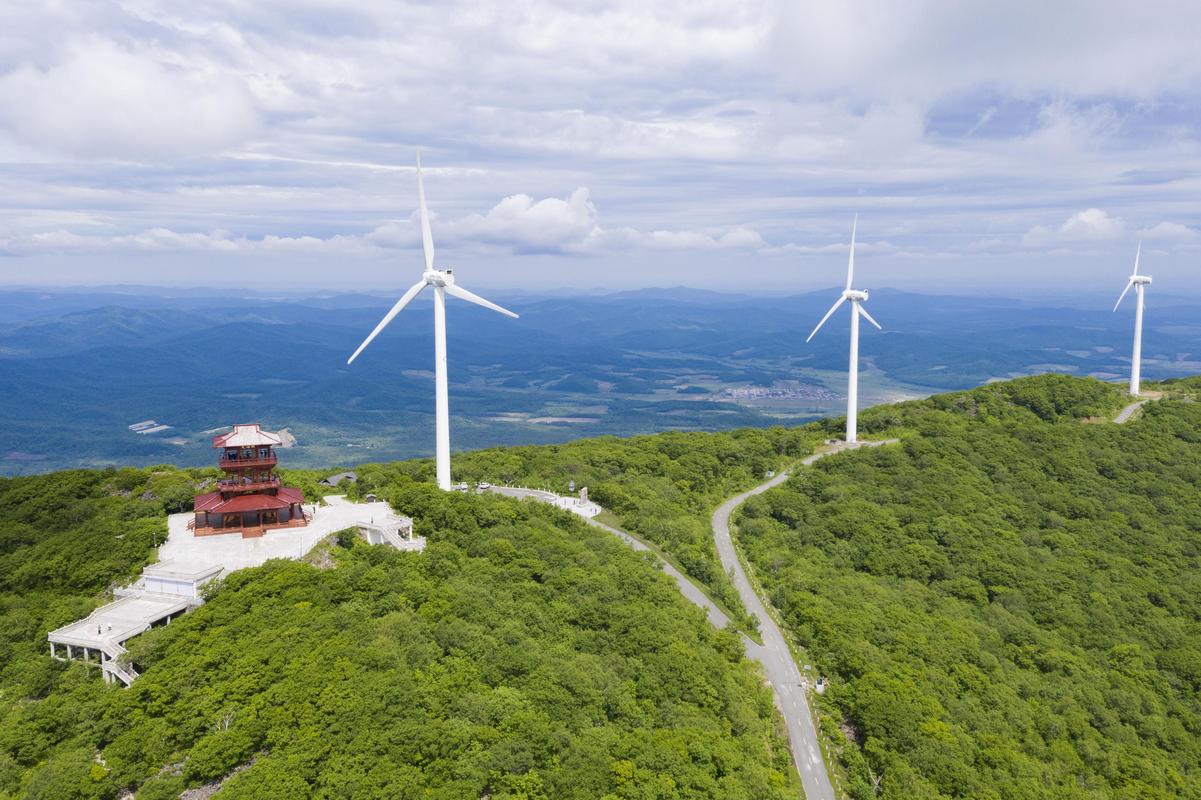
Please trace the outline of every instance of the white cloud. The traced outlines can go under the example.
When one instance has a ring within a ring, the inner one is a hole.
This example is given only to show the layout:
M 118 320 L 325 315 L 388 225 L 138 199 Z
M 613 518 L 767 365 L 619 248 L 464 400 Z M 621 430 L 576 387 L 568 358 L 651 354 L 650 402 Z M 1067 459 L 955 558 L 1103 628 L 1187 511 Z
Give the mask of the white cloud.
M 166 0 L 80 0 L 71 4 L 0 3 L 0 238 L 8 252 L 62 252 L 82 264 L 89 253 L 143 252 L 207 279 L 197 264 L 240 253 L 373 258 L 420 245 L 407 212 L 414 206 L 413 151 L 426 152 L 438 250 L 451 264 L 499 254 L 589 255 L 568 268 L 601 284 L 620 268 L 658 282 L 706 279 L 695 263 L 743 263 L 751 255 L 832 257 L 843 252 L 851 214 L 858 210 L 880 260 L 949 254 L 967 259 L 1020 253 L 1026 269 L 1041 269 L 1043 255 L 1117 249 L 1125 220 L 1174 220 L 1143 232 L 1166 241 L 1201 231 L 1201 214 L 1190 200 L 1201 194 L 1201 67 L 1192 32 L 1201 26 L 1201 5 L 1179 3 L 1155 13 L 1114 0 L 1089 7 L 1018 0 L 1008 5 L 759 0 L 481 4 L 473 2 L 229 2 L 186 7 Z M 505 277 L 521 284 L 525 264 L 556 261 L 524 258 Z M 339 270 L 308 266 L 315 280 L 338 280 Z M 172 261 L 172 254 L 198 252 L 213 258 Z
M 1030 247 L 1069 243 L 1090 243 L 1114 239 L 1124 232 L 1124 222 L 1119 218 L 1115 218 L 1102 209 L 1091 208 L 1074 213 L 1059 227 L 1039 226 L 1030 229 L 1023 238 L 1023 244 Z
M 519 253 L 554 252 L 587 248 L 590 240 L 602 234 L 598 222 L 598 213 L 587 188 L 582 187 L 575 190 L 568 199 L 548 198 L 537 201 L 525 194 L 512 195 L 503 199 L 484 215 L 472 215 L 446 226 L 449 233 L 458 240 L 474 240 L 508 247 Z
M 1061 237 L 1070 241 L 1087 241 L 1111 239 L 1120 235 L 1125 227 L 1122 220 L 1113 217 L 1103 210 L 1095 208 L 1091 208 L 1072 215 L 1059 229 Z
M 128 234 L 110 235 L 92 233 L 84 235 L 61 229 L 0 238 L 0 254 L 12 256 L 27 256 L 47 254 L 89 255 L 103 253 L 145 254 L 196 253 L 255 255 L 333 255 L 364 254 L 369 250 L 359 237 L 339 235 L 323 238 L 311 236 L 294 237 L 271 235 L 255 238 L 233 236 L 228 231 L 182 232 L 160 227 Z
M 432 225 L 437 252 L 436 265 L 452 264 L 457 253 L 499 251 L 512 254 L 599 254 L 639 247 L 674 250 L 715 250 L 720 249 L 769 250 L 768 244 L 758 232 L 745 227 L 711 230 L 660 230 L 644 232 L 631 227 L 608 229 L 601 226 L 598 212 L 587 187 L 580 187 L 565 199 L 551 197 L 537 200 L 523 193 L 501 199 L 485 214 L 471 214 L 455 219 L 433 218 Z M 103 230 L 81 233 L 60 227 L 41 231 L 13 231 L 0 238 L 0 253 L 17 256 L 43 253 L 84 254 L 95 252 L 161 253 L 178 252 L 199 252 L 280 255 L 321 255 L 376 256 L 386 249 L 420 249 L 419 221 L 416 212 L 406 221 L 385 223 L 365 234 L 338 234 L 330 236 L 235 235 L 221 229 L 199 232 L 180 232 L 160 226 L 132 233 L 114 234 Z M 109 227 L 89 219 L 84 225 Z
M 1196 229 L 1178 223 L 1166 221 L 1162 221 L 1149 228 L 1141 229 L 1138 233 L 1141 238 L 1153 240 L 1170 240 L 1185 241 L 1197 239 L 1199 235 Z
M 0 125 L 26 144 L 81 157 L 100 156 L 139 161 L 212 152 L 247 139 L 259 125 L 252 98 L 240 81 L 228 74 L 209 74 L 205 71 L 159 61 L 143 53 L 122 48 L 108 39 L 91 38 L 71 43 L 63 60 L 45 69 L 27 63 L 0 76 Z
M 1201 62 L 1196 57 L 1194 32 L 1201 23 L 1201 10 L 1195 4 L 1180 2 L 1156 3 L 1149 7 L 1120 2 L 1084 4 L 1077 2 L 1044 3 L 1037 0 L 1015 0 L 1009 3 L 947 3 L 940 0 L 913 0 L 903 3 L 879 3 L 872 0 L 840 0 L 828 2 L 776 4 L 780 23 L 774 27 L 772 56 L 782 64 L 790 86 L 813 92 L 847 91 L 860 97 L 932 97 L 981 88 L 1019 94 L 1045 91 L 1085 95 L 1116 94 L 1145 98 L 1167 91 L 1194 90 L 1201 75 Z

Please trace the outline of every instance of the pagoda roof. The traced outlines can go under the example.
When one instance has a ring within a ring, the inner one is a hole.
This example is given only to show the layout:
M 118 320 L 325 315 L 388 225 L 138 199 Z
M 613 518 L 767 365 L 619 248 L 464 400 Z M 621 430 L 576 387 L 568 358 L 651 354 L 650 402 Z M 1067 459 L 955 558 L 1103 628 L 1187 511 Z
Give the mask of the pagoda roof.
M 302 490 L 291 487 L 279 487 L 276 497 L 289 503 L 304 503 L 304 496 Z
M 194 500 L 194 511 L 210 511 L 223 501 L 221 492 L 211 492 L 196 496 Z
M 288 500 L 265 494 L 245 494 L 236 496 L 216 506 L 210 512 L 219 513 L 234 513 L 288 508 L 290 504 Z
M 232 431 L 213 438 L 213 448 L 234 447 L 245 447 L 271 445 L 282 445 L 282 438 L 277 434 L 261 430 L 259 423 L 252 424 L 235 424 Z
M 223 513 L 235 513 L 286 508 L 295 503 L 304 503 L 304 497 L 301 490 L 289 487 L 281 487 L 276 495 L 266 494 L 243 494 L 224 500 L 219 491 L 197 496 L 194 502 L 194 508 L 196 512 Z

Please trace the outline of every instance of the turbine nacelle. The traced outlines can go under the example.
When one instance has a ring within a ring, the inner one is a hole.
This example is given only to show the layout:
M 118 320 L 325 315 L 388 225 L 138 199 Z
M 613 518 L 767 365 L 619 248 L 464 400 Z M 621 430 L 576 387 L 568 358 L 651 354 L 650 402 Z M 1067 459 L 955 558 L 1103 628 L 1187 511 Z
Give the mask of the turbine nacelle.
M 860 315 L 879 330 L 881 326 L 868 313 L 862 304 L 868 300 L 869 291 L 851 288 L 854 281 L 854 262 L 857 221 L 857 215 L 852 230 L 852 235 L 848 258 L 848 264 L 846 282 L 846 287 L 840 294 L 838 298 L 806 339 L 806 342 L 810 342 L 825 323 L 844 302 L 851 301 L 852 313 L 856 321 Z
M 1131 275 L 1129 279 L 1130 283 L 1136 285 L 1150 285 L 1152 282 L 1152 276 Z
M 455 283 L 453 269 L 430 269 L 423 273 L 422 278 L 428 285 L 444 287 L 449 285 L 453 286 Z

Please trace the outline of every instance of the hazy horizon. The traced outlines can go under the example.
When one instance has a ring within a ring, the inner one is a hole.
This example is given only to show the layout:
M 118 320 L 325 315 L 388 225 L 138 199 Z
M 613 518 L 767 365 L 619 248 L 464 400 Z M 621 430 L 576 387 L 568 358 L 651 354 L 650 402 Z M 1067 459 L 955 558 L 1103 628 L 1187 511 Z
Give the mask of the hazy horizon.
M 535 301 L 539 299 L 610 298 L 624 295 L 655 294 L 674 295 L 677 301 L 708 296 L 721 298 L 774 299 L 829 294 L 833 296 L 843 288 L 836 284 L 799 289 L 755 290 L 754 286 L 735 289 L 684 285 L 650 285 L 631 287 L 592 287 L 550 286 L 534 289 L 471 283 L 471 288 L 494 296 Z M 1006 293 L 952 286 L 939 287 L 939 291 L 924 291 L 907 287 L 889 286 L 870 287 L 870 292 L 879 295 L 906 295 L 984 300 L 1040 307 L 1052 306 L 1087 309 L 1112 308 L 1123 285 L 1120 281 L 1117 290 L 1068 291 L 1064 290 L 1022 295 L 1019 289 Z M 0 282 L 0 292 L 63 294 L 107 294 L 134 297 L 177 297 L 190 293 L 212 296 L 229 295 L 230 288 L 214 284 L 194 283 L 166 284 L 8 284 Z M 380 307 L 389 305 L 409 287 L 398 283 L 393 286 L 382 285 L 358 287 L 317 286 L 284 290 L 238 286 L 238 296 L 243 299 L 296 301 L 308 298 L 367 297 L 378 299 Z M 1157 307 L 1174 307 L 1201 303 L 1201 288 L 1195 293 L 1156 293 L 1153 287 L 1148 295 Z M 430 299 L 418 297 L 413 303 L 426 304 Z

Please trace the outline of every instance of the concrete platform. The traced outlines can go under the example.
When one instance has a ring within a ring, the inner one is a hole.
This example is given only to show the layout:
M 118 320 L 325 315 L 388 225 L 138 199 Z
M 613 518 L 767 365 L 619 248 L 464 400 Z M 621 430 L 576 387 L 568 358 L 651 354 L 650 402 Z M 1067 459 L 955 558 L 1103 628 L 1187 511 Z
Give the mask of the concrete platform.
M 360 522 L 368 524 L 399 516 L 386 502 L 350 503 L 343 495 L 327 496 L 325 506 L 305 505 L 305 511 L 313 516 L 306 527 L 270 530 L 260 537 L 245 539 L 239 529 L 217 535 L 196 536 L 186 526 L 193 517 L 189 512 L 168 517 L 169 538 L 159 549 L 160 560 L 173 562 L 176 569 L 191 570 L 219 565 L 223 567 L 223 574 L 239 569 L 258 566 L 273 558 L 297 559 L 303 557 L 320 541 L 335 532 L 356 526 Z M 424 539 L 417 539 L 421 545 L 411 549 L 423 549 Z
M 242 531 L 236 529 L 217 535 L 196 536 L 188 525 L 194 518 L 193 512 L 168 516 L 169 539 L 159 548 L 159 562 L 146 567 L 138 581 L 113 592 L 118 599 L 99 608 L 84 619 L 48 633 L 51 657 L 83 661 L 100 668 L 106 681 L 119 681 L 128 687 L 139 675 L 132 664 L 123 663 L 123 642 L 202 603 L 199 590 L 208 581 L 237 570 L 260 565 L 272 558 L 299 559 L 330 534 L 361 525 L 370 542 L 390 545 L 400 550 L 421 551 L 425 546 L 425 538 L 412 536 L 412 519 L 397 514 L 386 502 L 349 503 L 344 496 L 325 497 L 326 507 L 310 506 L 311 521 L 304 527 L 286 527 L 269 531 L 257 538 L 243 538 Z
M 187 597 L 144 592 L 138 595 L 122 598 L 99 608 L 86 618 L 51 632 L 48 639 L 53 643 L 97 650 L 105 649 L 106 645 L 117 645 L 149 628 L 153 624 L 186 611 L 190 604 Z
M 521 499 L 532 499 L 552 505 L 571 512 L 588 519 L 596 517 L 603 509 L 594 502 L 582 500 L 578 497 L 560 495 L 544 490 L 502 486 L 491 486 L 488 491 L 510 497 Z

